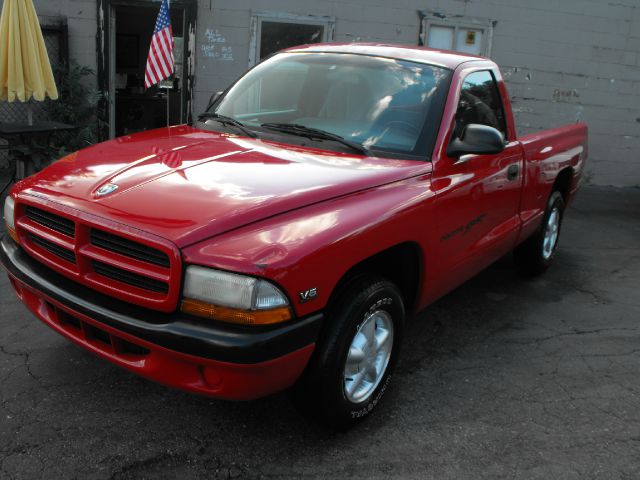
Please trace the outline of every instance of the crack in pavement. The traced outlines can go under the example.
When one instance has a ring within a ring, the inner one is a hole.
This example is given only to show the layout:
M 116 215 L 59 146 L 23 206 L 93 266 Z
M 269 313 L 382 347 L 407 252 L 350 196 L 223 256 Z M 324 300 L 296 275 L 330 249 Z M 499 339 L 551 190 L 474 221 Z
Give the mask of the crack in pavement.
M 505 339 L 507 343 L 511 343 L 521 345 L 528 345 L 540 343 L 563 337 L 594 334 L 610 331 L 636 331 L 640 332 L 640 328 L 616 327 L 609 327 L 590 330 L 577 330 L 570 332 L 559 332 L 553 335 L 542 337 L 519 339 Z
M 4 346 L 0 345 L 0 352 L 6 355 L 13 356 L 22 357 L 24 360 L 24 365 L 26 369 L 28 375 L 41 386 L 45 387 L 44 386 L 39 378 L 35 375 L 31 369 L 30 360 L 31 352 L 8 352 Z

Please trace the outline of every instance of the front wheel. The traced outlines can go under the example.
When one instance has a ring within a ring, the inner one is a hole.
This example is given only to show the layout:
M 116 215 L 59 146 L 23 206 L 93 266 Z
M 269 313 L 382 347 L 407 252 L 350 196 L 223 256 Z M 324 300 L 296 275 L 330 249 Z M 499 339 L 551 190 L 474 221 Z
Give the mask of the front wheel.
M 514 254 L 517 268 L 520 273 L 529 276 L 539 275 L 547 270 L 555 257 L 560 233 L 565 206 L 564 200 L 562 194 L 555 190 L 550 197 L 543 218 L 540 228 L 528 239 L 515 249 Z
M 388 387 L 398 357 L 403 331 L 405 312 L 402 297 L 395 285 L 380 277 L 365 277 L 352 282 L 332 303 L 327 312 L 326 326 L 307 370 L 293 392 L 293 400 L 303 412 L 337 429 L 348 428 L 370 414 L 378 404 Z

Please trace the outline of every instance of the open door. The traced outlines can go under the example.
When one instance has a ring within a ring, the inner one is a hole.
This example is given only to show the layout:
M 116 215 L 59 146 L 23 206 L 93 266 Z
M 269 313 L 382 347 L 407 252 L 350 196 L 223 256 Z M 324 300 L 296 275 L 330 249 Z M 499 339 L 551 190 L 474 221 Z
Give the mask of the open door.
M 160 5 L 156 0 L 98 0 L 98 80 L 103 99 L 98 115 L 105 126 L 104 136 L 110 138 L 159 127 L 184 123 L 191 121 L 196 11 L 196 0 L 172 0 L 170 12 L 174 41 L 175 73 L 171 82 L 163 82 L 162 87 L 154 86 L 148 89 L 144 88 L 144 76 L 149 48 Z

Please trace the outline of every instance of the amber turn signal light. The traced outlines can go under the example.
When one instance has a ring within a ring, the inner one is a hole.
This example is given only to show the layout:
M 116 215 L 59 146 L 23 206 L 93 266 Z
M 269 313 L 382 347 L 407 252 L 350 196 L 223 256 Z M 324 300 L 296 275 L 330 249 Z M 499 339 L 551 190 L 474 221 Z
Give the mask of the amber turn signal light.
M 292 318 L 290 307 L 282 307 L 266 310 L 262 310 L 248 311 L 218 306 L 197 300 L 191 299 L 183 299 L 181 306 L 181 311 L 185 313 L 197 316 L 225 322 L 246 325 L 266 325 L 284 322 Z
M 7 225 L 6 227 L 9 235 L 15 242 L 19 244 L 19 240 L 16 231 Z

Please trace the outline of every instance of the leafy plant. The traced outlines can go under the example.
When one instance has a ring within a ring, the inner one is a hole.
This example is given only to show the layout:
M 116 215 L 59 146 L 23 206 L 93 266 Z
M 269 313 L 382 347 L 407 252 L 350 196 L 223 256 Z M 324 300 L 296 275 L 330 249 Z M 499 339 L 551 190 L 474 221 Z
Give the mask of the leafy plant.
M 75 126 L 76 130 L 69 132 L 61 132 L 52 136 L 50 148 L 51 159 L 59 158 L 67 154 L 89 146 L 101 140 L 100 135 L 102 123 L 96 115 L 98 104 L 102 97 L 100 92 L 89 86 L 95 74 L 91 68 L 79 65 L 72 62 L 68 69 L 58 68 L 54 73 L 57 83 L 59 97 L 57 101 L 48 100 L 43 104 L 44 115 L 50 120 L 56 121 Z

